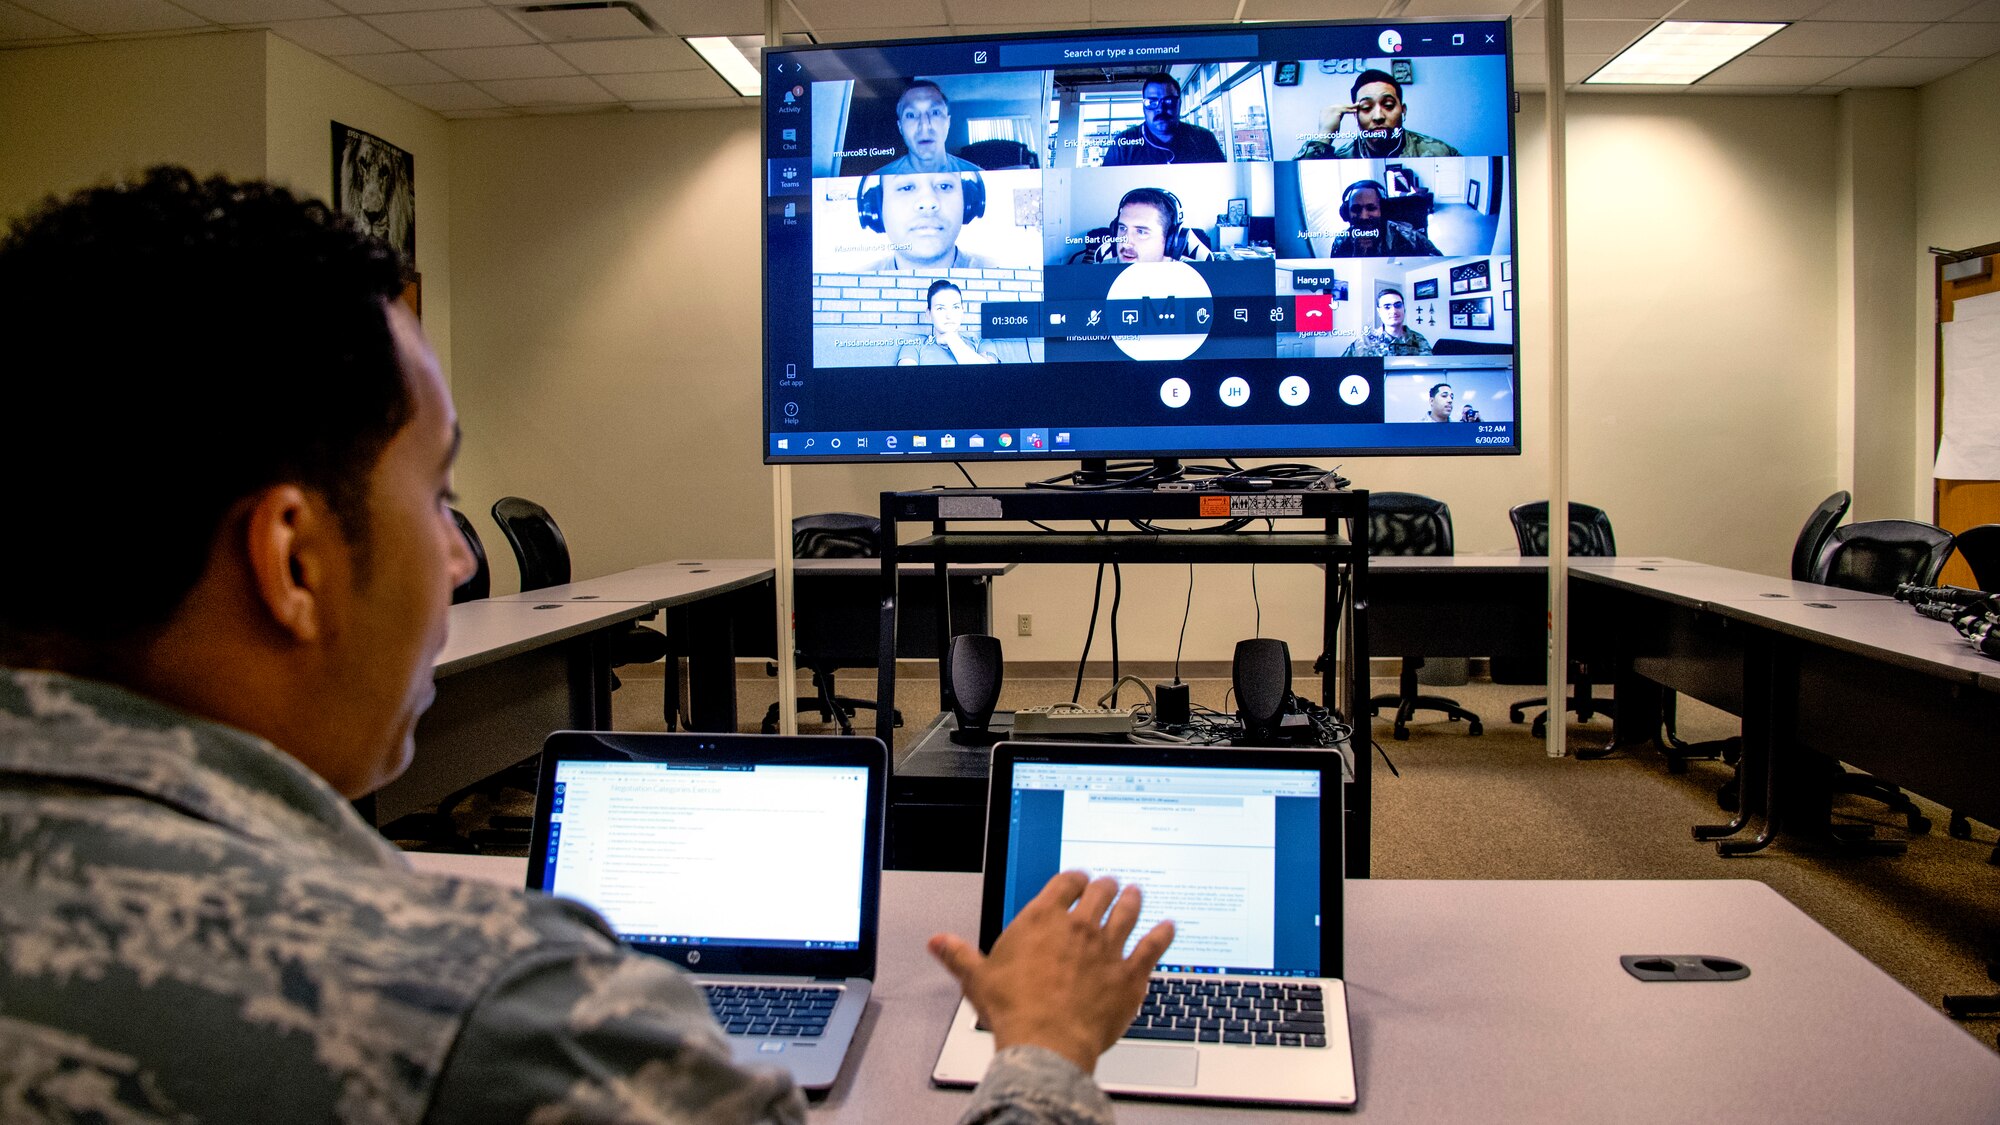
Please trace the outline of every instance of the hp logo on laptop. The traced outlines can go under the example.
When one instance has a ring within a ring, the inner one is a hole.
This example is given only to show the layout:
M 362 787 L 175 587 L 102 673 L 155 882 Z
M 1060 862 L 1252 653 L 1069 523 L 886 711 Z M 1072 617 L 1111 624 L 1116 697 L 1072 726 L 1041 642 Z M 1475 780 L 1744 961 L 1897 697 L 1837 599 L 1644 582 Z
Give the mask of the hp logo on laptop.
M 699 950 L 690 950 L 687 956 L 687 960 L 690 965 L 698 964 L 701 959 L 701 954 Z

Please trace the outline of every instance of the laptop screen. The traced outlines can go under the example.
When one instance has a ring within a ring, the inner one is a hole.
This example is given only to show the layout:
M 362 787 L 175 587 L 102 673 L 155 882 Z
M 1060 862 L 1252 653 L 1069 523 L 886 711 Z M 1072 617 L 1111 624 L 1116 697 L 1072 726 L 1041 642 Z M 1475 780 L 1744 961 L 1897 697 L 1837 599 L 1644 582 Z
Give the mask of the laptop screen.
M 729 946 L 852 951 L 862 944 L 863 885 L 869 801 L 868 770 L 860 766 L 556 760 L 541 870 L 541 890 L 583 902 L 603 915 L 622 939 L 636 946 Z
M 1221 768 L 1021 761 L 1013 764 L 1005 867 L 1004 918 L 1010 920 L 1059 871 L 1077 869 L 1141 886 L 1144 908 L 1132 941 L 1163 917 L 1175 920 L 1176 936 L 1159 970 L 1278 976 L 1321 976 L 1321 776 L 1319 769 Z

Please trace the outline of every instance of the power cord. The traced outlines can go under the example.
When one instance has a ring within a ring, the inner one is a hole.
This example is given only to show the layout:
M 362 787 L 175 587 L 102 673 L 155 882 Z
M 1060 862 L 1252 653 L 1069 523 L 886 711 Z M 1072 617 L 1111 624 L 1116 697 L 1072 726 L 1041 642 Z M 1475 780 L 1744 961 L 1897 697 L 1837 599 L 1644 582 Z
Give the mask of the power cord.
M 1103 576 L 1106 564 L 1099 563 L 1097 570 L 1092 607 L 1085 640 L 1077 669 L 1071 700 L 1073 704 L 1079 700 L 1085 667 L 1093 641 L 1101 601 Z
M 1182 653 L 1184 649 L 1185 635 L 1190 615 L 1195 576 L 1194 563 L 1189 563 L 1189 571 L 1188 588 L 1183 619 L 1177 644 L 1174 672 L 1174 685 L 1181 684 L 1180 670 Z

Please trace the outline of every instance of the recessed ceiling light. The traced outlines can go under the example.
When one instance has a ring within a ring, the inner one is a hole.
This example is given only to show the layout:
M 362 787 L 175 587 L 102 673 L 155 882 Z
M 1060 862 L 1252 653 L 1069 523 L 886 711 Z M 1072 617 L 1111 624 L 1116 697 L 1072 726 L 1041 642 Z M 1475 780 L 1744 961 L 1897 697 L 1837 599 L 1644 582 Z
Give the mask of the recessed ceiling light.
M 1786 27 L 1789 23 L 1756 23 L 1664 21 L 1584 80 L 1590 84 L 1690 85 Z
M 762 84 L 761 70 L 756 61 L 763 49 L 763 36 L 736 36 L 732 37 L 688 37 L 686 41 L 708 64 L 743 97 L 760 97 Z

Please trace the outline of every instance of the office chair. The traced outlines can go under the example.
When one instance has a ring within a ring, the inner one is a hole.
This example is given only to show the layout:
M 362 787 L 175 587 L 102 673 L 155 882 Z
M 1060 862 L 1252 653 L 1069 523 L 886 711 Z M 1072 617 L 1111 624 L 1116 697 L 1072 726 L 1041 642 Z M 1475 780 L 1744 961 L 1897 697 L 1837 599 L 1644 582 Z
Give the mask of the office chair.
M 848 600 L 809 596 L 827 591 L 813 583 L 794 583 L 800 594 L 794 608 L 796 650 L 799 663 L 811 671 L 815 695 L 797 697 L 794 704 L 800 711 L 817 710 L 823 722 L 835 722 L 843 735 L 854 734 L 851 719 L 856 709 L 876 709 L 876 700 L 838 695 L 836 683 L 837 668 L 876 668 L 880 658 L 879 607 L 874 584 L 840 580 L 838 590 L 852 593 Z M 879 558 L 882 529 L 878 518 L 855 513 L 820 513 L 796 517 L 793 522 L 793 545 L 795 558 Z M 762 728 L 765 733 L 777 732 L 782 699 L 767 710 Z M 894 726 L 903 723 L 900 711 L 891 715 Z
M 1794 581 L 1811 582 L 1813 563 L 1852 503 L 1851 494 L 1843 490 L 1831 494 L 1810 513 L 1795 541 L 1789 573 Z M 1663 749 L 1670 773 L 1686 773 L 1688 760 L 1695 758 L 1720 759 L 1732 765 L 1739 759 L 1742 739 L 1735 737 L 1695 744 L 1680 739 L 1677 730 L 1677 693 L 1667 690 L 1662 693 Z M 1724 809 L 1735 811 L 1737 782 L 1732 779 L 1718 793 L 1718 802 Z
M 451 514 L 458 529 L 476 563 L 475 571 L 466 581 L 454 589 L 451 600 L 453 604 L 484 599 L 490 595 L 490 570 L 487 556 L 480 538 L 469 518 L 456 508 L 451 508 Z
M 1040 159 L 1030 147 L 1017 141 L 1002 139 L 989 139 L 968 144 L 956 153 L 960 158 L 988 171 L 1015 169 L 1034 169 L 1040 167 Z
M 501 498 L 492 506 L 492 514 L 513 551 L 520 574 L 522 592 L 568 583 L 571 579 L 571 560 L 566 539 L 550 513 L 536 502 L 511 496 Z M 610 636 L 610 663 L 613 667 L 666 660 L 664 717 L 668 730 L 678 729 L 679 681 L 677 661 L 668 638 L 659 631 L 634 622 Z M 614 672 L 611 683 L 615 690 L 620 684 Z
M 1832 530 L 1813 563 L 1811 580 L 1819 584 L 1888 595 L 1901 583 L 1934 584 L 1953 548 L 1954 535 L 1934 526 L 1910 520 L 1888 519 L 1858 522 Z M 1927 833 L 1931 823 L 1903 790 L 1830 760 L 1829 764 L 1837 774 L 1831 791 L 1879 800 L 1904 817 L 1911 834 Z M 1866 826 L 1841 826 L 1848 831 L 1835 831 L 1835 837 L 1850 843 L 1865 840 Z M 1902 845 L 1890 843 L 1875 850 L 1897 850 Z M 1766 795 L 1766 801 L 1775 801 L 1775 795 Z
M 1988 523 L 1969 528 L 1957 534 L 1953 547 L 1973 571 L 1975 586 L 1988 593 L 2000 593 L 2000 523 Z M 1953 838 L 1968 839 L 1971 835 L 1971 822 L 1963 814 L 1953 811 L 1948 831 Z M 1996 845 L 1988 861 L 2000 867 L 2000 843 Z
M 1604 510 L 1584 503 L 1570 502 L 1568 526 L 1569 555 L 1579 557 L 1604 557 L 1617 555 L 1611 522 Z M 1515 506 L 1508 512 L 1522 557 L 1547 557 L 1550 532 L 1548 501 L 1536 501 Z M 1565 711 L 1574 711 L 1585 723 L 1599 714 L 1616 717 L 1615 701 L 1594 698 L 1591 667 L 1581 660 L 1571 660 L 1568 678 L 1575 688 L 1565 704 Z M 1498 662 L 1504 676 L 1506 669 L 1514 669 L 1516 674 L 1503 680 L 1501 675 L 1495 675 L 1496 682 L 1519 683 L 1543 682 L 1540 676 L 1530 677 L 1518 661 Z M 1545 704 L 1543 698 L 1531 698 L 1509 705 L 1509 718 L 1512 723 L 1524 723 L 1527 709 Z M 1538 739 L 1545 735 L 1547 716 L 1546 709 L 1534 719 L 1530 734 Z
M 1419 494 L 1399 492 L 1374 492 L 1369 495 L 1370 549 L 1372 555 L 1413 556 L 1452 556 L 1454 549 L 1451 517 L 1447 503 Z M 1408 723 L 1417 709 L 1441 710 L 1451 721 L 1467 720 L 1469 737 L 1483 734 L 1482 718 L 1448 697 L 1419 694 L 1417 675 L 1425 660 L 1419 656 L 1403 658 L 1397 693 L 1372 697 L 1369 702 L 1371 714 L 1384 707 L 1395 707 L 1393 735 L 1396 740 L 1408 740 Z

